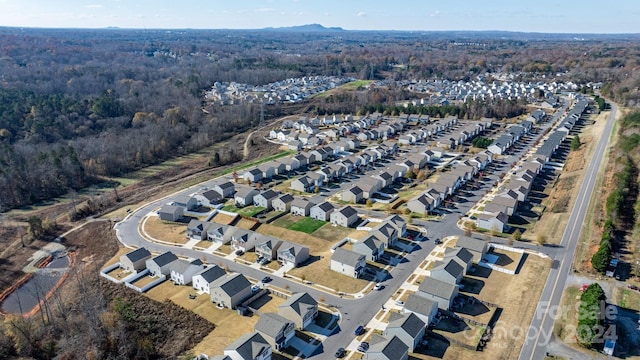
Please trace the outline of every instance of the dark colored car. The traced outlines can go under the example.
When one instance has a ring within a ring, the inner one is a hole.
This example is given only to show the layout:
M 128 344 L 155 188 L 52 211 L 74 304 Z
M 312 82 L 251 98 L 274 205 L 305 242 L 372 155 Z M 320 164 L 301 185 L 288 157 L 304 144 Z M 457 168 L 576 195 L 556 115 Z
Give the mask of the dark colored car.
M 340 349 L 336 350 L 335 356 L 338 358 L 341 358 L 345 356 L 346 354 L 346 350 L 343 348 L 338 348 Z
M 369 348 L 369 343 L 367 342 L 361 342 L 357 349 L 358 351 L 363 352 L 367 352 Z
M 361 325 L 360 325 L 355 329 L 354 333 L 357 337 L 358 336 L 364 333 L 365 331 L 364 327 Z
M 266 283 L 272 281 L 272 278 L 268 277 L 270 276 L 265 276 L 262 280 L 263 283 Z

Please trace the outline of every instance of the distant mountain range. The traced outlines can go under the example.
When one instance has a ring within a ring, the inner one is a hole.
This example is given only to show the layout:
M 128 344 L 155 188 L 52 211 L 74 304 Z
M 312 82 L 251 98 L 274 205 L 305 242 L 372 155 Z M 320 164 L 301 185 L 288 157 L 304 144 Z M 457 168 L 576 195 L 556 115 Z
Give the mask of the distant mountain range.
M 277 31 L 300 32 L 325 32 L 346 31 L 340 27 L 326 27 L 320 24 L 306 24 L 304 25 L 293 26 L 287 27 L 276 27 L 278 28 L 270 27 L 265 28 L 262 30 L 271 31 Z

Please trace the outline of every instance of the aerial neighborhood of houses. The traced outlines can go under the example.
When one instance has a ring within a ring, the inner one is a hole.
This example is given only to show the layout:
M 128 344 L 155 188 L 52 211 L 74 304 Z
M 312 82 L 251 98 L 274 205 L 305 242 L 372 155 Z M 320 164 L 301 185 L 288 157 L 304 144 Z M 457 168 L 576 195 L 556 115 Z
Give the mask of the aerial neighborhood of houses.
M 410 353 L 428 347 L 426 337 L 441 321 L 472 324 L 483 329 L 469 346 L 476 350 L 488 341 L 488 318 L 468 319 L 460 309 L 483 305 L 491 315 L 498 306 L 467 291 L 474 281 L 464 279 L 477 272 L 488 271 L 516 274 L 515 268 L 505 268 L 497 263 L 501 251 L 521 252 L 461 232 L 465 224 L 482 233 L 496 235 L 509 231 L 511 220 L 527 202 L 538 175 L 546 169 L 562 170 L 555 153 L 567 140 L 590 103 L 586 97 L 572 92 L 577 87 L 570 83 L 520 83 L 506 79 L 489 85 L 481 80 L 468 82 L 439 80 L 401 83 L 413 93 L 430 95 L 406 104 L 446 104 L 450 101 L 496 98 L 527 98 L 537 109 L 508 123 L 487 118 L 471 120 L 450 116 L 437 118 L 416 114 L 389 116 L 383 114 L 307 116 L 282 121 L 268 131 L 266 139 L 283 147 L 283 155 L 233 172 L 165 199 L 148 215 L 145 223 L 181 229 L 176 250 L 153 254 L 143 247 L 122 254 L 117 262 L 100 271 L 102 276 L 142 293 L 166 281 L 192 292 L 189 297 L 206 296 L 212 311 L 238 311 L 238 316 L 257 314 L 253 327 L 227 344 L 212 359 L 270 359 L 273 352 L 284 352 L 310 356 L 337 328 L 337 323 L 349 324 L 332 305 L 344 298 L 359 299 L 372 291 L 383 290 L 394 269 L 404 263 L 418 261 L 412 276 L 397 283 L 402 295 L 382 306 L 383 311 L 394 310 L 383 321 L 374 319 L 368 329 L 381 330 L 335 353 L 341 357 L 346 350 L 365 352 L 367 359 L 408 359 Z M 331 89 L 352 79 L 315 76 L 256 86 L 233 83 L 215 83 L 206 98 L 221 105 L 239 102 L 295 102 L 317 93 Z M 281 302 L 270 312 L 254 307 L 255 301 L 268 293 Z M 308 291 L 289 291 L 270 283 L 271 276 L 307 287 Z M 493 140 L 485 149 L 471 148 L 471 140 L 481 136 Z M 427 245 L 432 252 L 418 260 L 405 256 Z M 470 209 L 450 217 L 463 202 Z M 315 342 L 299 338 L 300 331 L 319 340 Z

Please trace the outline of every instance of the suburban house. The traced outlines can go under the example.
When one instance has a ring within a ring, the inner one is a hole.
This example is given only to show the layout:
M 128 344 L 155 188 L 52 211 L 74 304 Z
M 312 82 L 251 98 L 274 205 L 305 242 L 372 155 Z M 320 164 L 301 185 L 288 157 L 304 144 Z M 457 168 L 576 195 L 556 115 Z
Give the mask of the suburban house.
M 309 216 L 311 208 L 315 206 L 316 204 L 312 202 L 305 198 L 299 198 L 297 196 L 291 204 L 291 208 L 290 211 L 292 215 L 297 216 Z
M 305 292 L 301 292 L 293 295 L 284 302 L 278 306 L 278 314 L 293 322 L 297 328 L 303 330 L 312 323 L 318 314 L 318 303 L 312 296 Z
M 356 186 L 353 186 L 348 189 L 342 192 L 341 197 L 341 201 L 346 201 L 352 203 L 358 203 L 362 201 L 363 199 L 363 191 L 360 187 Z
M 244 172 L 242 176 L 244 180 L 251 183 L 255 183 L 259 182 L 263 180 L 263 173 L 260 169 L 256 168 L 252 168 Z
M 251 187 L 239 187 L 234 195 L 234 201 L 236 207 L 243 207 L 248 206 L 253 204 L 254 197 L 259 193 L 257 190 Z
M 454 284 L 459 284 L 464 274 L 465 270 L 458 262 L 453 259 L 450 259 L 442 261 L 435 261 L 433 268 L 429 272 L 429 276 L 436 279 Z
M 330 217 L 330 221 L 332 224 L 344 227 L 350 227 L 359 220 L 357 210 L 350 206 L 345 206 L 335 211 L 331 212 Z
M 166 221 L 175 222 L 179 220 L 183 217 L 184 213 L 183 207 L 172 205 L 163 205 L 157 213 L 161 221 Z
M 207 239 L 215 243 L 228 244 L 231 240 L 231 234 L 235 228 L 233 226 L 221 224 L 214 223 L 210 223 L 209 227 L 207 229 Z
M 442 281 L 432 277 L 427 276 L 420 285 L 417 292 L 417 295 L 436 301 L 439 308 L 446 310 L 450 309 L 456 296 L 458 295 L 458 286 L 454 283 Z
M 463 248 L 456 248 L 454 249 L 445 249 L 445 252 L 443 260 L 446 261 L 449 259 L 453 259 L 460 265 L 464 268 L 465 275 L 469 270 L 473 263 L 473 255 L 467 249 Z
M 394 246 L 398 238 L 398 231 L 395 226 L 389 222 L 385 221 L 376 226 L 371 230 L 370 234 L 374 236 L 385 244 L 385 247 L 389 247 Z
M 191 239 L 201 240 L 205 240 L 207 237 L 207 232 L 208 228 L 212 223 L 199 220 L 193 218 L 187 225 L 186 236 Z
M 410 199 L 407 203 L 407 207 L 410 211 L 418 214 L 423 215 L 427 214 L 433 211 L 437 207 L 435 199 L 431 198 L 424 193 L 422 193 Z
M 224 198 L 217 192 L 213 190 L 203 190 L 194 194 L 193 196 L 197 201 L 200 206 L 205 206 L 209 207 L 217 205 L 224 202 Z
M 216 265 L 212 265 L 207 268 L 203 269 L 192 277 L 192 285 L 195 290 L 201 291 L 207 294 L 210 294 L 210 287 L 213 282 L 219 278 L 225 276 L 226 274 L 225 270 L 220 267 Z
M 330 203 L 325 201 L 311 208 L 309 216 L 314 219 L 324 221 L 329 221 L 331 213 L 335 210 L 334 206 Z
M 258 322 L 254 325 L 254 330 L 261 335 L 268 342 L 271 347 L 277 351 L 280 351 L 289 346 L 289 342 L 295 335 L 295 324 L 286 318 L 276 313 L 272 313 L 264 313 L 260 316 Z
M 480 228 L 498 232 L 503 233 L 508 223 L 508 215 L 502 212 L 497 213 L 486 213 L 477 215 L 477 227 Z
M 388 324 L 384 332 L 384 336 L 388 338 L 395 336 L 408 346 L 409 351 L 414 351 L 424 336 L 427 326 L 425 322 L 413 313 L 403 314 L 391 312 Z
M 366 354 L 366 360 L 407 360 L 408 358 L 409 347 L 401 340 L 396 335 L 389 338 L 374 334 L 369 341 L 370 343 L 370 347 Z
M 277 199 L 280 194 L 274 191 L 269 189 L 270 190 L 265 190 L 258 194 L 254 196 L 253 202 L 254 206 L 266 208 L 268 210 L 272 210 L 272 204 L 273 200 Z
M 192 283 L 193 276 L 203 270 L 205 266 L 200 259 L 188 260 L 183 259 L 179 259 L 171 264 L 170 276 L 171 280 L 174 284 L 185 285 Z
M 490 204 L 500 211 L 504 212 L 507 215 L 512 216 L 517 208 L 518 200 L 513 198 L 509 196 L 495 196 L 492 200 L 487 203 L 488 206 Z M 491 206 L 488 210 L 486 205 L 484 211 L 491 212 Z
M 290 194 L 286 193 L 279 196 L 275 199 L 272 202 L 272 206 L 275 211 L 285 212 L 289 212 L 291 208 L 291 204 L 293 203 L 294 199 L 294 197 Z
M 215 280 L 210 286 L 211 301 L 228 308 L 235 309 L 237 305 L 247 298 L 251 295 L 251 284 L 243 274 L 237 273 L 228 274 Z
M 352 248 L 354 252 L 361 254 L 366 256 L 366 260 L 373 261 L 377 261 L 380 256 L 384 253 L 385 243 L 379 240 L 375 236 L 371 235 L 364 239 L 353 244 Z
M 175 206 L 181 207 L 187 211 L 195 209 L 198 205 L 198 202 L 196 198 L 192 196 L 184 195 L 180 195 L 174 199 L 173 204 Z
M 427 324 L 433 323 L 438 310 L 438 302 L 434 300 L 423 297 L 414 293 L 409 295 L 405 301 L 404 310 L 405 314 L 406 313 L 410 312 L 415 314 L 422 320 Z
M 150 276 L 157 277 L 166 277 L 170 272 L 173 262 L 177 261 L 178 257 L 170 251 L 168 251 L 162 254 L 146 260 L 145 264 L 147 269 L 149 270 Z
M 146 260 L 150 259 L 152 255 L 146 248 L 142 247 L 120 256 L 119 263 L 120 261 L 120 267 L 126 271 L 133 272 L 138 272 L 146 268 Z
M 396 214 L 393 214 L 383 219 L 385 223 L 386 222 L 390 224 L 396 228 L 398 235 L 398 237 L 401 237 L 405 235 L 406 231 L 406 226 L 407 224 L 405 219 L 400 216 Z
M 257 166 L 257 168 L 262 174 L 262 179 L 265 180 L 270 180 L 276 173 L 275 169 L 272 163 L 271 162 L 267 162 Z
M 308 176 L 303 176 L 301 177 L 296 179 L 291 182 L 290 187 L 291 189 L 296 191 L 309 193 L 313 192 L 316 188 L 316 184 L 315 181 Z
M 331 257 L 330 265 L 330 269 L 337 272 L 351 277 L 358 278 L 361 276 L 366 266 L 366 256 L 353 251 L 338 247 L 335 250 Z
M 224 355 L 229 357 L 232 360 L 271 360 L 272 348 L 264 337 L 257 332 L 253 332 L 244 335 L 225 348 Z
M 270 261 L 277 258 L 277 251 L 283 241 L 269 236 L 263 236 L 262 242 L 256 243 L 255 247 L 255 251 L 258 256 L 262 256 Z
M 256 234 L 252 231 L 241 228 L 236 228 L 236 230 L 232 233 L 231 238 L 231 244 L 234 250 L 241 250 L 246 252 L 254 248 L 256 241 Z
M 291 265 L 295 267 L 307 260 L 309 257 L 309 248 L 295 243 L 285 242 L 283 241 L 279 247 L 277 251 L 277 260 L 284 265 Z
M 232 182 L 228 181 L 224 181 L 226 182 L 222 182 L 215 184 L 212 188 L 212 190 L 216 192 L 222 196 L 224 198 L 232 198 L 235 191 L 235 186 Z
M 473 256 L 473 261 L 479 264 L 483 256 L 487 253 L 488 249 L 488 243 L 483 240 L 461 235 L 456 242 L 456 246 L 466 248 Z

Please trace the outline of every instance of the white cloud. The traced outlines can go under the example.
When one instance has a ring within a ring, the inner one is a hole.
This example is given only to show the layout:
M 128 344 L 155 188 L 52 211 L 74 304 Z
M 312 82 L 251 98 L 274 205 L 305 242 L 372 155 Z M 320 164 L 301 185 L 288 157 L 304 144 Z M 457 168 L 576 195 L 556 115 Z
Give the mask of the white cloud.
M 440 11 L 438 10 L 428 15 L 431 17 L 435 17 L 440 15 Z
M 276 10 L 272 8 L 271 8 L 259 8 L 254 11 L 259 12 L 271 12 Z
M 89 4 L 84 6 L 86 8 L 101 8 L 104 7 L 100 4 Z
M 364 12 L 362 11 L 356 14 L 358 15 L 356 16 L 361 17 L 365 17 L 368 15 Z

